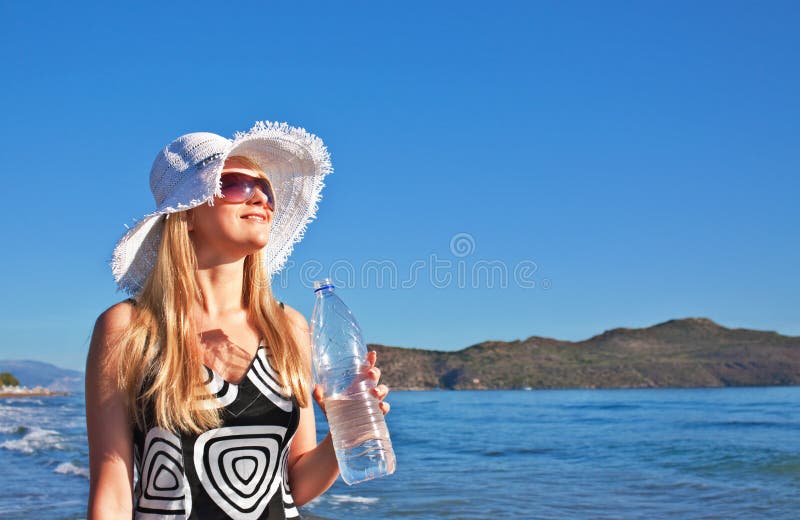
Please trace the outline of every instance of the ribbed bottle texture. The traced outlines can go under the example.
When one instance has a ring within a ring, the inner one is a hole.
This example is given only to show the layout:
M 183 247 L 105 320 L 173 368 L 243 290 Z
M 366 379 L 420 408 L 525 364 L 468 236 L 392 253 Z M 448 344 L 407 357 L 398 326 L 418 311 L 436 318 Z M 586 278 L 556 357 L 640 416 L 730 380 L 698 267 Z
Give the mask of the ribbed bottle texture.
M 328 278 L 314 282 L 315 303 L 312 315 L 312 337 L 315 379 L 324 389 L 324 403 L 342 479 L 349 485 L 391 474 L 395 471 L 395 457 L 383 414 L 379 408 L 379 400 L 371 392 L 376 383 L 367 376 L 366 348 L 361 330 L 352 312 L 334 292 L 334 286 Z

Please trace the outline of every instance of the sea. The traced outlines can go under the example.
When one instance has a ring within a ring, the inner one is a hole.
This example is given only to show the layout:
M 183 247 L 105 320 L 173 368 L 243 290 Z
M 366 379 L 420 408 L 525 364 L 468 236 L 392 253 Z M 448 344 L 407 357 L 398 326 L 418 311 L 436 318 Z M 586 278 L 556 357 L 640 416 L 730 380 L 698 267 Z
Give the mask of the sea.
M 392 409 L 387 419 L 397 459 L 397 471 L 391 476 L 349 487 L 339 480 L 330 490 L 300 510 L 306 519 L 560 519 L 743 518 L 800 519 L 800 387 L 763 388 L 504 391 L 394 391 L 388 394 Z M 88 491 L 88 455 L 83 395 L 0 399 L 0 519 L 84 518 Z M 321 415 L 317 426 L 320 435 L 327 431 Z

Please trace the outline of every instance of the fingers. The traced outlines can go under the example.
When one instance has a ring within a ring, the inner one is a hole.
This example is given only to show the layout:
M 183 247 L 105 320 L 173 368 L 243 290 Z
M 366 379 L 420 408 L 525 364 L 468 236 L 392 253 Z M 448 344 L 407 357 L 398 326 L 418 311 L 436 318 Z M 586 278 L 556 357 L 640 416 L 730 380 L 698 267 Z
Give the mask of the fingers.
M 366 360 L 368 363 L 370 368 L 371 368 L 375 365 L 377 357 L 377 352 L 375 351 L 369 351 L 366 356 Z
M 388 386 L 381 384 L 377 384 L 381 376 L 381 370 L 375 366 L 377 355 L 377 351 L 369 351 L 366 358 L 369 365 L 368 376 L 376 383 L 376 387 L 371 391 L 379 400 L 379 408 L 385 416 L 389 411 L 391 407 L 389 403 L 385 402 L 384 399 L 387 395 L 389 391 Z
M 387 386 L 381 384 L 372 389 L 372 393 L 379 399 L 379 408 L 385 416 L 389 411 L 391 407 L 389 403 L 385 402 L 384 399 L 388 394 L 389 390 Z
M 368 376 L 372 379 L 377 383 L 380 378 L 381 374 L 381 370 L 375 366 L 377 355 L 377 351 L 369 351 L 366 356 L 366 360 L 368 367 Z
M 381 384 L 372 389 L 372 393 L 380 400 L 382 400 L 385 398 L 389 391 L 388 387 L 385 385 Z
M 372 379 L 377 383 L 380 378 L 381 374 L 381 370 L 377 367 L 373 366 L 368 372 L 369 377 Z

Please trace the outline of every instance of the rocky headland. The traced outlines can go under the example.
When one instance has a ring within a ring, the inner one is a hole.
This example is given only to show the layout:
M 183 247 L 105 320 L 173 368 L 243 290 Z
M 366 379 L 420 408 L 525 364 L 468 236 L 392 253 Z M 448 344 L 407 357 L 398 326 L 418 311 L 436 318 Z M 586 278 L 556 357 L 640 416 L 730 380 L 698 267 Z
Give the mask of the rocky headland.
M 368 348 L 378 352 L 378 365 L 382 371 L 382 381 L 393 389 L 529 389 L 703 387 L 796 385 L 800 382 L 800 337 L 782 335 L 775 332 L 726 328 L 706 318 L 687 318 L 667 321 L 647 328 L 616 328 L 582 341 L 573 342 L 535 336 L 515 341 L 486 341 L 458 351 L 450 352 L 370 344 Z

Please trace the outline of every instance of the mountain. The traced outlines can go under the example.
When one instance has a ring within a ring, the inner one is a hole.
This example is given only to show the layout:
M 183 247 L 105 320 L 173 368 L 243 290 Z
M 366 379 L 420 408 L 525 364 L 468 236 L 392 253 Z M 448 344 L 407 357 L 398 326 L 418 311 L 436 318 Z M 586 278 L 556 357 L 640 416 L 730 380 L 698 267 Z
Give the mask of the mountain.
M 53 391 L 66 392 L 84 392 L 84 374 L 79 371 L 60 368 L 48 363 L 28 360 L 0 360 L 0 372 L 10 372 L 18 379 L 21 385 L 30 388 L 41 386 Z
M 382 372 L 381 381 L 394 389 L 635 388 L 648 387 L 702 387 L 800 385 L 800 337 L 784 336 L 774 332 L 726 328 L 706 318 L 687 318 L 667 321 L 647 328 L 615 328 L 583 341 L 572 342 L 534 336 L 510 342 L 486 341 L 455 352 L 447 352 L 370 344 L 369 348 L 378 352 L 378 364 Z

